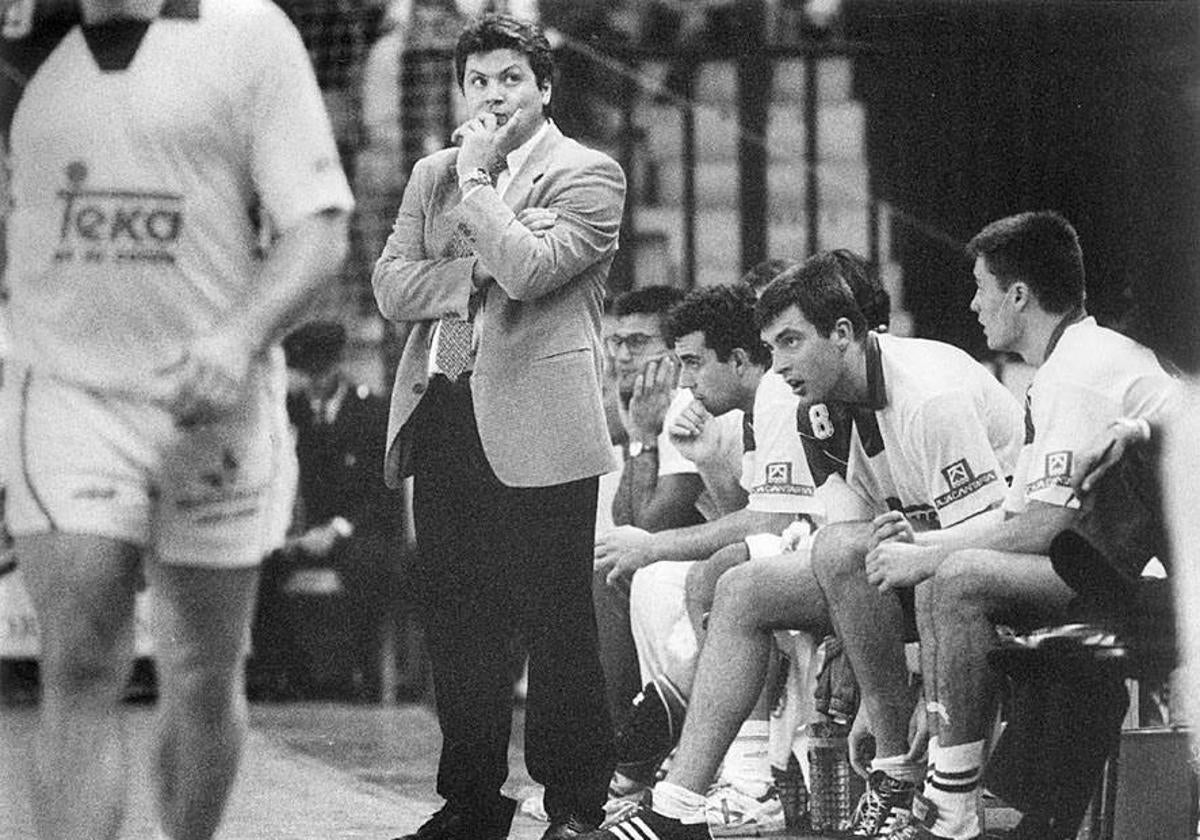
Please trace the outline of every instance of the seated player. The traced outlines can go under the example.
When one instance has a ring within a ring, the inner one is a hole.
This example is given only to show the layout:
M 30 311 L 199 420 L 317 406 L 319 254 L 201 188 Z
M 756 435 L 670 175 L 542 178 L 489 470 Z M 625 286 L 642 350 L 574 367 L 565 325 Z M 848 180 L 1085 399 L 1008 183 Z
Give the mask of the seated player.
M 1025 444 L 1006 504 L 962 528 L 917 534 L 902 511 L 877 519 L 873 550 L 829 553 L 817 570 L 862 689 L 878 747 L 876 770 L 907 751 L 908 712 L 897 707 L 899 654 L 887 614 L 871 612 L 892 597 L 888 590 L 918 586 L 918 615 L 930 739 L 927 783 L 906 824 L 889 835 L 900 838 L 975 838 L 982 835 L 979 780 L 996 699 L 985 657 L 995 642 L 995 623 L 1027 628 L 1060 621 L 1073 592 L 1055 572 L 1047 555 L 1051 540 L 1072 522 L 1079 504 L 1070 485 L 1072 462 L 1078 451 L 1119 418 L 1154 419 L 1169 402 L 1176 385 L 1150 350 L 1099 324 L 1086 314 L 1083 259 L 1075 229 L 1056 212 L 1035 212 L 1005 218 L 988 225 L 969 244 L 977 290 L 971 303 L 992 350 L 1016 353 L 1037 369 L 1027 395 Z M 980 481 L 975 467 L 947 460 L 944 473 L 954 496 Z
M 871 333 L 837 260 L 819 254 L 771 283 L 758 306 L 758 321 L 774 355 L 774 367 L 803 402 L 843 404 L 850 422 L 848 457 L 822 487 L 822 493 L 837 493 L 830 509 L 855 508 L 858 520 L 894 507 L 913 511 L 928 528 L 958 523 L 999 504 L 1020 443 L 1021 410 L 1007 390 L 970 357 L 947 344 Z M 687 840 L 707 838 L 703 796 L 724 751 L 760 688 L 774 629 L 800 628 L 821 633 L 829 627 L 829 612 L 804 551 L 742 565 L 725 573 L 719 582 L 708 633 L 679 747 L 664 781 L 655 787 L 653 809 L 642 809 L 605 830 L 584 835 L 593 839 L 638 837 Z M 832 523 L 818 531 L 813 554 L 825 546 L 868 546 L 872 531 L 870 521 Z M 961 493 L 953 493 L 943 469 L 949 464 L 961 464 L 979 479 Z
M 668 310 L 683 298 L 683 291 L 667 286 L 647 286 L 619 295 L 611 309 L 614 322 L 605 339 L 617 380 L 618 416 L 624 432 L 623 463 L 611 505 L 611 522 L 616 525 L 633 525 L 651 532 L 699 523 L 717 513 L 696 465 L 683 456 L 667 434 L 670 423 L 693 400 L 690 390 L 677 387 L 677 371 L 663 325 Z M 628 581 L 609 587 L 605 572 L 596 574 L 593 591 L 610 711 L 618 722 L 642 686 L 630 623 Z M 740 424 L 727 422 L 718 447 L 727 454 L 714 465 L 737 479 L 741 456 Z

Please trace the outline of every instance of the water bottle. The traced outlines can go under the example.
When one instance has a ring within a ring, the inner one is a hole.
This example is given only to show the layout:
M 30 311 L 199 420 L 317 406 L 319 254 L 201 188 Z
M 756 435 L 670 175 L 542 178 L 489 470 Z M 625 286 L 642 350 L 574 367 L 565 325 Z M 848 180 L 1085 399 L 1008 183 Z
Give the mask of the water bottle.
M 847 741 L 849 726 L 828 720 L 810 723 L 809 754 L 811 777 L 809 800 L 812 828 L 813 833 L 835 833 L 848 830 L 857 800 L 863 789 L 863 782 L 850 766 Z

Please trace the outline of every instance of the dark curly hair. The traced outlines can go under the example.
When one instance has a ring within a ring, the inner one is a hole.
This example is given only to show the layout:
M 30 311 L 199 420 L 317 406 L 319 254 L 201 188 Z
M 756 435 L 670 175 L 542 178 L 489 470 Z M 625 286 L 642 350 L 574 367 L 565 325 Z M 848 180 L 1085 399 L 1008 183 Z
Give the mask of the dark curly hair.
M 749 284 L 740 283 L 732 285 L 719 285 L 693 290 L 668 314 L 666 325 L 669 340 L 673 343 L 683 336 L 699 331 L 705 336 L 705 345 L 714 351 L 719 361 L 726 362 L 735 348 L 744 349 L 753 364 L 768 368 L 771 363 L 771 351 L 762 341 L 754 318 L 755 296 Z
M 538 25 L 529 21 L 507 15 L 485 14 L 468 24 L 459 37 L 454 50 L 454 59 L 457 82 L 461 90 L 464 85 L 466 60 L 471 55 L 501 49 L 510 49 L 524 55 L 528 60 L 539 88 L 544 88 L 553 81 L 554 63 L 550 43 Z M 549 105 L 543 111 L 549 113 Z

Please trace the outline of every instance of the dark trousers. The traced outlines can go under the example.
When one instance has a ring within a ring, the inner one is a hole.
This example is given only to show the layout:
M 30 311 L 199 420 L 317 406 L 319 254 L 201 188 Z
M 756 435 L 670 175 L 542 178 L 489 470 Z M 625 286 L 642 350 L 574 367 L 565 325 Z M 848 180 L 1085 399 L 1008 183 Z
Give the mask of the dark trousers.
M 598 480 L 590 478 L 550 487 L 514 488 L 501 484 L 487 463 L 477 432 L 469 386 L 435 376 L 413 415 L 414 515 L 419 549 L 413 581 L 425 626 L 443 743 L 436 790 L 449 804 L 502 828 L 511 820 L 513 803 L 499 794 L 507 775 L 512 706 L 511 641 L 519 638 L 530 655 L 524 756 L 531 776 L 545 786 L 545 805 L 552 818 L 570 813 L 599 822 L 613 766 L 611 722 L 607 711 L 591 594 L 592 560 Z

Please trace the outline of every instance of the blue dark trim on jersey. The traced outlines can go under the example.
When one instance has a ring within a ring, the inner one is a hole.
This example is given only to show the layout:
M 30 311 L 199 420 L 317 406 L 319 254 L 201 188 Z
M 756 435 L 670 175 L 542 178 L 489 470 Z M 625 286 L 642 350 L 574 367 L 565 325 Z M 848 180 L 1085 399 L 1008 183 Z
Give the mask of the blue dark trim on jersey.
M 752 412 L 745 412 L 743 416 L 742 427 L 743 449 L 743 453 L 748 453 L 756 450 L 756 441 L 754 431 L 753 416 Z
M 107 73 L 125 71 L 132 62 L 150 26 L 150 21 L 119 18 L 92 25 L 82 25 L 81 30 L 90 51 L 100 70 Z
M 864 349 L 867 377 L 867 404 L 849 406 L 848 411 L 854 425 L 857 429 L 864 451 L 868 458 L 872 458 L 883 452 L 885 446 L 879 427 L 875 412 L 887 406 L 886 385 L 883 372 L 881 354 L 876 333 L 870 331 L 866 337 Z
M 882 410 L 888 405 L 882 362 L 881 350 L 879 346 L 878 335 L 872 331 L 867 334 L 865 342 L 865 356 L 867 379 L 867 406 L 874 411 Z
M 817 406 L 798 406 L 797 411 L 797 431 L 801 438 L 806 460 L 815 486 L 820 487 L 833 474 L 838 474 L 845 479 L 847 475 L 851 435 L 851 420 L 847 406 L 836 401 L 823 404 L 828 416 L 828 424 L 832 429 L 832 434 L 825 438 L 819 438 L 814 431 L 810 412 Z

